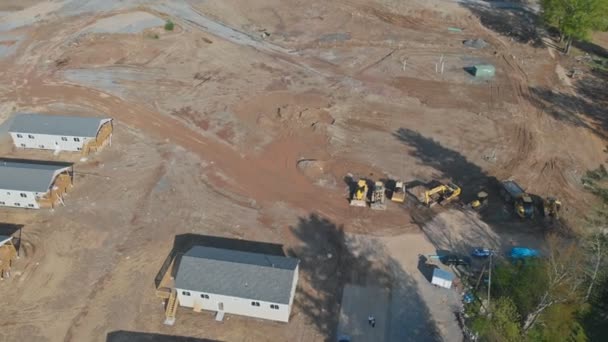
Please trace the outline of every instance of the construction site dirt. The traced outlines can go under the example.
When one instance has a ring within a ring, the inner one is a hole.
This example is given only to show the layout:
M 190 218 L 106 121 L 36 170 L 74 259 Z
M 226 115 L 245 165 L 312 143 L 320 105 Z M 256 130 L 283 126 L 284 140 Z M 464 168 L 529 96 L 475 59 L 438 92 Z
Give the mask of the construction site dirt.
M 563 58 L 549 47 L 510 35 L 486 23 L 485 16 L 513 8 L 488 7 L 485 2 L 436 0 L 387 1 L 252 1 L 76 0 L 19 2 L 0 0 L 0 152 L 3 157 L 75 162 L 74 187 L 65 198 L 65 205 L 52 210 L 0 209 L 0 223 L 21 226 L 20 255 L 8 279 L 0 282 L 0 341 L 110 341 L 126 331 L 125 340 L 150 340 L 148 334 L 226 341 L 327 341 L 335 339 L 342 287 L 348 283 L 393 288 L 392 301 L 417 308 L 403 315 L 427 328 L 428 334 L 407 332 L 416 327 L 391 326 L 388 335 L 397 340 L 457 341 L 463 338 L 454 317 L 445 312 L 455 296 L 434 297 L 438 292 L 416 271 L 417 255 L 448 249 L 463 253 L 482 244 L 501 251 L 520 243 L 542 249 L 543 235 L 557 227 L 537 220 L 519 220 L 498 196 L 497 180 L 513 178 L 532 195 L 557 197 L 562 201 L 564 226 L 584 211 L 594 201 L 579 182 L 582 175 L 606 159 L 604 127 L 589 107 L 560 107 L 550 96 L 580 96 L 577 86 L 559 75 Z M 175 326 L 164 326 L 164 304 L 155 294 L 155 278 L 172 249 L 175 237 L 185 233 L 282 244 L 287 254 L 301 259 L 300 280 L 289 324 L 228 315 L 221 323 L 214 320 L 212 311 L 199 313 L 179 307 Z M 14 149 L 6 129 L 17 111 L 113 117 L 114 131 L 111 145 L 83 159 L 79 154 Z M 360 178 L 375 181 L 449 180 L 463 189 L 460 200 L 443 207 L 425 208 L 409 197 L 402 204 L 386 200 L 386 211 L 348 205 L 353 182 Z M 482 213 L 464 209 L 481 189 L 489 193 L 489 206 Z M 481 63 L 495 65 L 495 77 L 479 80 L 465 69 Z M 473 49 L 462 42 L 482 38 L 485 46 Z

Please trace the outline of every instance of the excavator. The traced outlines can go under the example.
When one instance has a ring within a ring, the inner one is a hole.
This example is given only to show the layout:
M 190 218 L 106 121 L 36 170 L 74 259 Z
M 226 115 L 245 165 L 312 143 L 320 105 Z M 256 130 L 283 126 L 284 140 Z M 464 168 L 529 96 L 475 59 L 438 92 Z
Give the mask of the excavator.
M 458 186 L 450 182 L 446 183 L 442 183 L 436 182 L 436 185 L 432 188 L 424 190 L 414 194 L 423 205 L 430 207 L 438 203 L 443 205 L 448 203 L 458 198 L 461 193 L 461 188 Z
M 367 181 L 364 179 L 359 179 L 357 183 L 354 191 L 351 197 L 350 204 L 352 206 L 364 207 L 367 206 L 367 196 L 368 190 Z

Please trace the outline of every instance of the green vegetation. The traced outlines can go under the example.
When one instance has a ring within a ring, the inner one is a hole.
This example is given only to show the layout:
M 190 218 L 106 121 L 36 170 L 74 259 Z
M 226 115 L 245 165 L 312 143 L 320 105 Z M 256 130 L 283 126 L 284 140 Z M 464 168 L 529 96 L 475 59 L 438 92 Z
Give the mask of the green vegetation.
M 565 52 L 569 53 L 571 44 L 573 39 L 582 40 L 589 40 L 590 32 L 604 30 L 608 29 L 608 0 L 541 0 L 541 4 L 543 11 L 543 19 L 545 23 L 558 29 L 561 35 L 561 38 L 566 40 Z
M 174 23 L 170 20 L 168 19 L 165 24 L 164 29 L 167 31 L 173 31 L 174 27 Z

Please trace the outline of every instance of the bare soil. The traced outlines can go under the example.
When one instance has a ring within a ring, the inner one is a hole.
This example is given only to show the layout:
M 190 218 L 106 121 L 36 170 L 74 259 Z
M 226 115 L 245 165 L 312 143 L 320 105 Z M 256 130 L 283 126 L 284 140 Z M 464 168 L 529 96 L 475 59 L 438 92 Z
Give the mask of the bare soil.
M 341 285 L 351 281 L 368 282 L 374 275 L 394 279 L 413 270 L 398 265 L 409 262 L 390 241 L 392 236 L 416 235 L 421 253 L 431 249 L 454 248 L 463 251 L 480 242 L 505 249 L 511 243 L 530 243 L 541 247 L 547 224 L 516 221 L 495 193 L 495 180 L 513 177 L 532 194 L 557 196 L 564 202 L 566 221 L 573 222 L 593 201 L 580 184 L 581 175 L 605 160 L 604 123 L 596 117 L 589 101 L 571 102 L 581 96 L 578 86 L 560 81 L 560 55 L 487 23 L 487 16 L 505 13 L 476 2 L 426 1 L 239 1 L 34 1 L 0 1 L 0 47 L 0 75 L 0 118 L 7 120 L 15 112 L 28 110 L 79 115 L 109 115 L 115 119 L 116 129 L 111 146 L 84 161 L 74 155 L 15 150 L 5 136 L 0 145 L 3 157 L 67 160 L 76 162 L 77 181 L 64 206 L 53 211 L 0 210 L 0 222 L 23 225 L 23 251 L 10 280 L 2 281 L 0 340 L 74 341 L 133 340 L 148 338 L 153 334 L 227 341 L 319 341 L 332 339 Z M 176 326 L 163 326 L 163 304 L 154 295 L 154 279 L 177 237 L 188 233 L 278 243 L 302 260 L 301 281 L 289 325 L 231 316 L 222 323 L 214 322 L 212 314 L 179 309 Z M 412 201 L 380 211 L 348 206 L 350 178 L 416 180 L 451 179 L 462 187 L 464 203 L 482 189 L 490 191 L 492 206 L 479 215 L 456 208 L 424 211 Z M 355 272 L 371 266 L 341 241 L 327 238 L 344 232 L 375 236 L 390 245 L 387 258 L 397 257 L 386 269 L 358 279 Z M 498 71 L 492 80 L 477 80 L 463 69 L 479 63 L 492 63 Z M 451 327 L 451 323 L 435 315 L 441 303 L 425 301 L 425 293 L 411 305 L 431 306 L 420 313 Z M 482 38 L 490 45 L 482 49 L 467 48 L 461 41 Z M 176 24 L 172 32 L 156 25 L 168 18 Z M 437 335 L 446 338 L 451 328 L 440 327 Z

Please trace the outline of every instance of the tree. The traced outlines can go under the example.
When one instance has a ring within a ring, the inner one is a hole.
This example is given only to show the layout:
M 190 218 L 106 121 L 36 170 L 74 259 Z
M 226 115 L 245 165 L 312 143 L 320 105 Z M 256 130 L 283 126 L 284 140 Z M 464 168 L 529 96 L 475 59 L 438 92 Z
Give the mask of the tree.
M 587 263 L 586 271 L 588 279 L 587 289 L 585 295 L 585 302 L 589 301 L 595 286 L 598 280 L 605 272 L 605 265 L 608 258 L 608 214 L 606 213 L 605 204 L 601 207 L 595 210 L 586 220 L 583 241 L 586 253 Z
M 509 297 L 500 297 L 492 306 L 492 313 L 491 317 L 481 316 L 474 322 L 473 327 L 480 335 L 480 336 L 483 341 L 501 342 L 518 342 L 522 340 L 520 325 L 520 318 L 516 306 Z
M 542 0 L 541 4 L 543 11 L 543 18 L 546 23 L 557 28 L 560 32 L 560 38 L 565 38 L 566 42 L 565 53 L 568 54 L 573 39 L 587 40 L 591 32 L 595 30 L 600 30 L 606 27 L 606 16 L 608 16 L 608 0 Z

